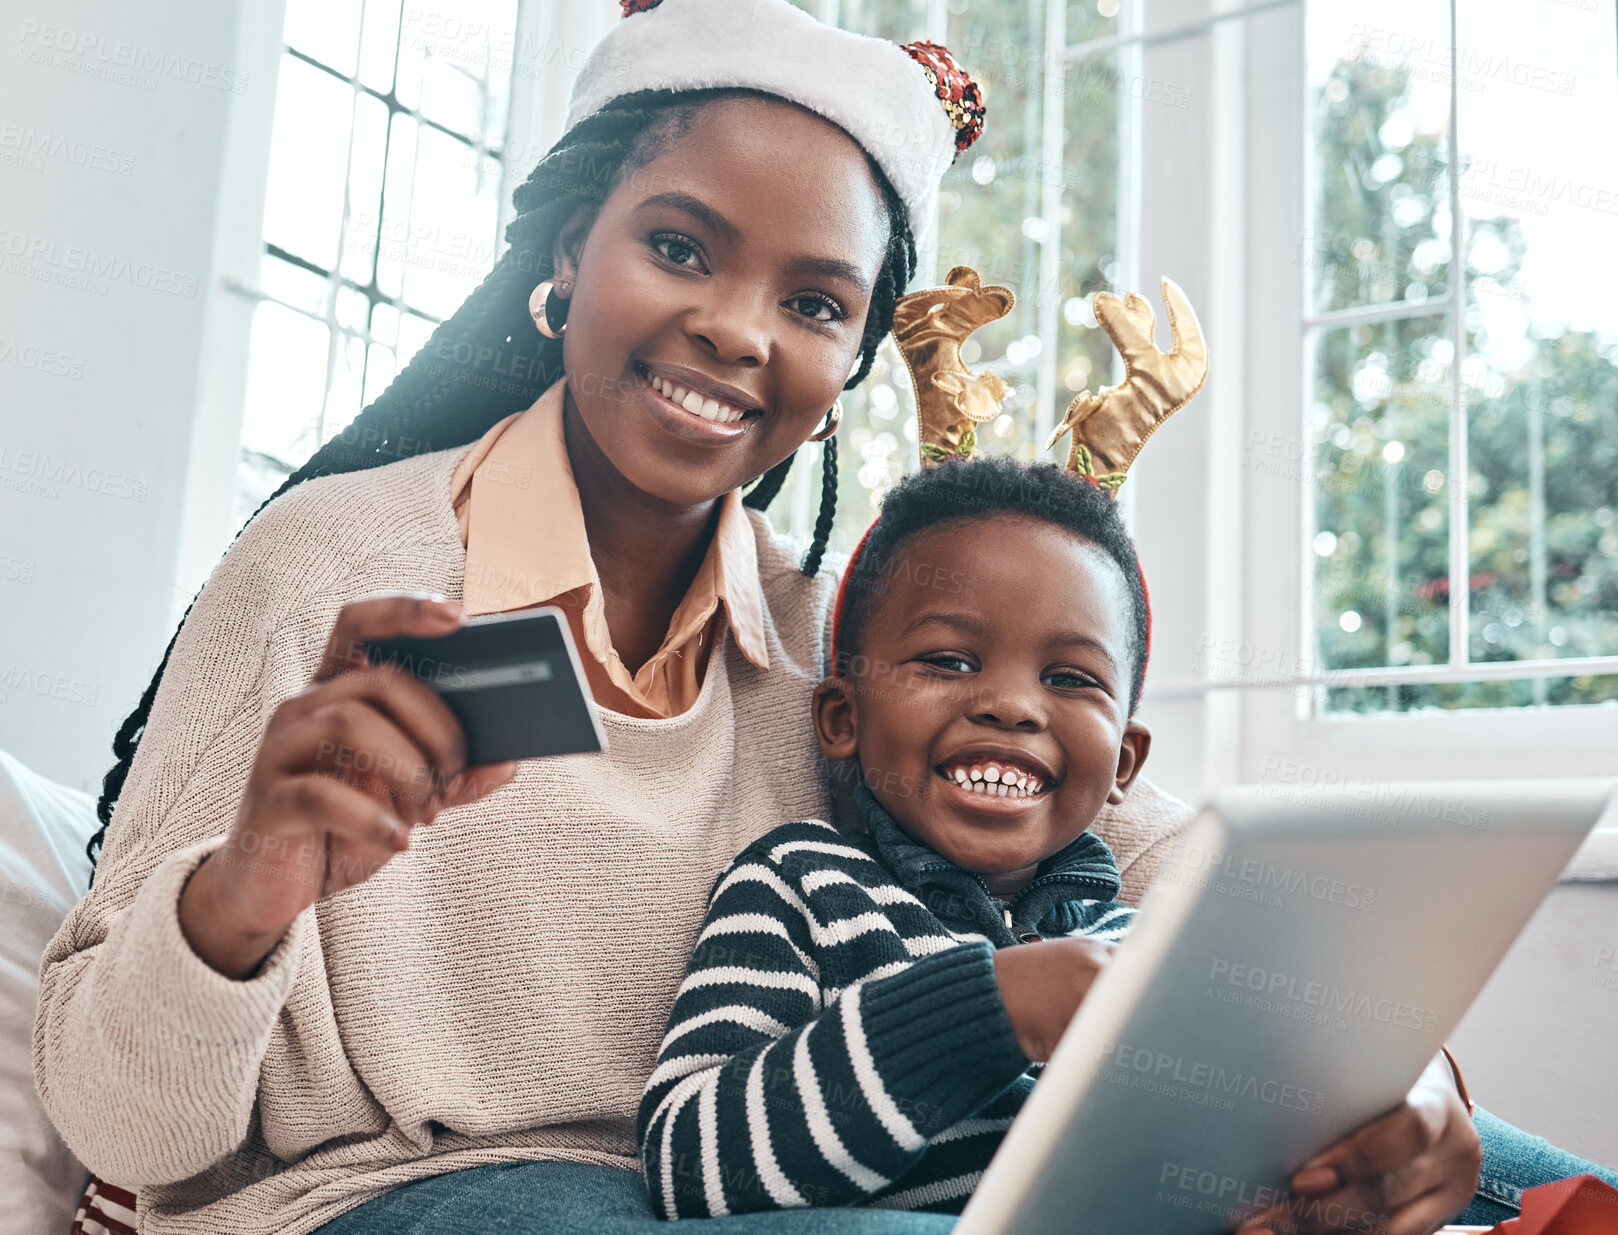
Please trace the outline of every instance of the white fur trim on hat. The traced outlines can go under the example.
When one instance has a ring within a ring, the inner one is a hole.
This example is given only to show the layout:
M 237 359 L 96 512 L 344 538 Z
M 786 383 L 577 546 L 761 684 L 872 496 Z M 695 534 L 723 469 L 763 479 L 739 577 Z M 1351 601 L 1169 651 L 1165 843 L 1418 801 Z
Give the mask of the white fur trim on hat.
M 593 50 L 576 78 L 565 123 L 568 130 L 618 96 L 649 89 L 751 88 L 786 99 L 826 118 L 848 132 L 880 165 L 905 205 L 918 245 L 931 229 L 939 181 L 956 156 L 956 131 L 922 66 L 896 43 L 827 26 L 783 0 L 663 0 L 653 8 L 624 17 Z

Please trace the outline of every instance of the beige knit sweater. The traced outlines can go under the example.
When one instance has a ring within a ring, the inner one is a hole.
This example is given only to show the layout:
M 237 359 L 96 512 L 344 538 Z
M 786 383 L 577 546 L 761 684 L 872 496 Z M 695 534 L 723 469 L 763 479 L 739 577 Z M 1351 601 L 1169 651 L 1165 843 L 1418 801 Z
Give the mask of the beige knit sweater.
M 635 1168 L 635 1110 L 714 879 L 739 850 L 782 821 L 836 814 L 808 716 L 811 688 L 821 678 L 836 568 L 810 580 L 754 513 L 771 669 L 760 672 L 726 639 L 713 655 L 697 703 L 680 717 L 643 720 L 602 712 L 609 752 L 527 763 L 514 781 L 474 805 L 445 812 L 373 878 L 305 910 L 251 981 L 226 979 L 195 956 L 180 930 L 176 907 L 185 878 L 227 834 L 270 711 L 308 681 L 341 603 L 377 589 L 428 588 L 459 598 L 465 558 L 447 487 L 463 447 L 300 485 L 257 516 L 215 571 L 181 631 L 108 834 L 93 889 L 70 913 L 44 954 L 34 1038 L 35 1076 L 46 1107 L 71 1149 L 100 1177 L 138 1190 L 142 1234 L 302 1235 L 401 1182 L 503 1160 L 563 1159 Z M 1125 870 L 1125 899 L 1137 900 L 1187 812 L 1183 805 L 1143 785 L 1123 813 L 1097 825 Z

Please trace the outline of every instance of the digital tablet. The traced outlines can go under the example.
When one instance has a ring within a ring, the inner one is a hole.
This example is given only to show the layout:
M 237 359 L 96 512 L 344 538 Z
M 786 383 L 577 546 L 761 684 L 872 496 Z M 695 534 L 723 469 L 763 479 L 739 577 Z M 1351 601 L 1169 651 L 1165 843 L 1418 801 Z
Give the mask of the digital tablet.
M 365 643 L 370 661 L 397 665 L 438 692 L 463 727 L 471 766 L 521 759 L 601 751 L 608 745 L 567 623 L 561 609 L 548 605 L 536 609 L 468 618 L 460 628 L 438 637 L 399 637 Z
M 1274 785 L 1225 790 L 1199 816 L 1150 890 L 1131 931 L 1084 1001 L 954 1229 L 957 1235 L 1212 1235 L 1279 1201 L 1292 1171 L 1343 1135 L 1398 1105 L 1433 1058 L 1613 798 L 1614 780 L 1345 785 L 1315 792 Z

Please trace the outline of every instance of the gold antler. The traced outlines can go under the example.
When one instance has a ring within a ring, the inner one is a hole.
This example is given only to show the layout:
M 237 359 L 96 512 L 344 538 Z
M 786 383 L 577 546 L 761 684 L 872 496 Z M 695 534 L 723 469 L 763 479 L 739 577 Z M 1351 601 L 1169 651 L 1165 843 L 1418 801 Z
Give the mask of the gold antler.
M 975 426 L 995 417 L 1008 390 L 998 375 L 989 371 L 973 372 L 960 357 L 960 344 L 977 328 L 1005 316 L 1015 303 L 1012 290 L 1002 286 L 982 287 L 977 271 L 964 265 L 950 270 L 944 286 L 922 290 L 900 297 L 894 309 L 892 332 L 912 378 L 916 401 L 919 445 L 923 466 L 952 457 L 969 458 L 975 448 Z
M 1165 277 L 1160 281 L 1171 328 L 1171 350 L 1162 353 L 1154 342 L 1155 314 L 1148 300 L 1133 292 L 1122 300 L 1107 292 L 1094 296 L 1095 315 L 1124 360 L 1126 377 L 1119 385 L 1102 389 L 1095 396 L 1085 389 L 1071 401 L 1063 420 L 1043 446 L 1048 451 L 1067 431 L 1074 433 L 1067 467 L 1115 492 L 1142 447 L 1162 422 L 1192 399 L 1200 391 L 1208 372 L 1208 350 L 1194 310 L 1178 285 Z

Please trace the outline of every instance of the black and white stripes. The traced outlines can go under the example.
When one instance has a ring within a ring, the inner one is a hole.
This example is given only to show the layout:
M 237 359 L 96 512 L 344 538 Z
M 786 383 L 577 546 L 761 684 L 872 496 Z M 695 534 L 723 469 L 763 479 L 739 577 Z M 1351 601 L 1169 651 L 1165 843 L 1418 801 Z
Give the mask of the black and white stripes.
M 991 956 L 1000 939 L 948 925 L 898 880 L 872 837 L 842 834 L 824 823 L 805 822 L 777 828 L 738 857 L 718 882 L 640 1109 L 638 1130 L 646 1178 L 655 1209 L 665 1218 L 720 1215 L 777 1208 L 863 1204 L 959 1212 L 1033 1082 L 998 993 Z M 1116 902 L 1081 901 L 1074 933 L 1116 938 L 1134 911 Z

